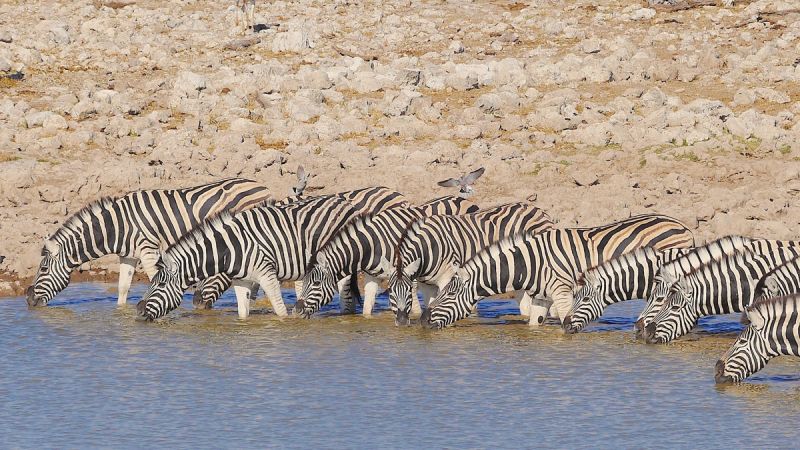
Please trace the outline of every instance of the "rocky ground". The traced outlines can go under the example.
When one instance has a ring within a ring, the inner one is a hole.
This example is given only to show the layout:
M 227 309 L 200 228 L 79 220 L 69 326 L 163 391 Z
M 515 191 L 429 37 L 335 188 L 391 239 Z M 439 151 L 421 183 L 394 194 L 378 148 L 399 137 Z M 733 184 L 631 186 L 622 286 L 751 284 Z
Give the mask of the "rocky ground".
M 476 202 L 486 205 L 537 195 L 536 202 L 563 226 L 600 224 L 644 212 L 662 212 L 686 221 L 700 240 L 731 233 L 796 240 L 800 223 L 800 10 L 792 1 L 755 1 L 671 11 L 628 0 L 520 1 L 315 0 L 256 2 L 257 33 L 236 34 L 232 4 L 222 0 L 4 1 L 0 5 L 0 250 L 3 292 L 18 290 L 35 271 L 42 242 L 68 215 L 95 198 L 137 189 L 188 186 L 231 175 L 258 179 L 280 196 L 288 192 L 298 163 L 314 174 L 310 186 L 324 193 L 378 183 L 395 188 L 417 201 L 446 193 L 433 182 L 485 165 L 487 173 L 477 184 Z

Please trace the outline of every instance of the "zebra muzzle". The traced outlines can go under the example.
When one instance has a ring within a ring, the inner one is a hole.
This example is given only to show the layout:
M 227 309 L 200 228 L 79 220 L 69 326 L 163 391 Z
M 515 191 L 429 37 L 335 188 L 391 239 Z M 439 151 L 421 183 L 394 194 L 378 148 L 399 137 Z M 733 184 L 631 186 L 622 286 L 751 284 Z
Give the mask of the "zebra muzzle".
M 574 334 L 578 332 L 579 331 L 578 327 L 573 325 L 571 320 L 571 316 L 566 316 L 563 321 L 562 324 L 562 329 L 565 333 L 570 334 Z
M 410 324 L 410 320 L 407 312 L 406 312 L 402 310 L 398 310 L 396 314 L 395 323 L 396 326 L 409 326 Z
M 26 291 L 26 300 L 27 304 L 31 307 L 44 306 L 43 301 L 41 305 L 38 299 L 36 297 L 34 291 L 34 287 L 30 286 Z
M 733 383 L 733 377 L 724 374 L 725 366 L 724 362 L 722 360 L 718 360 L 715 365 L 715 383 L 720 384 Z

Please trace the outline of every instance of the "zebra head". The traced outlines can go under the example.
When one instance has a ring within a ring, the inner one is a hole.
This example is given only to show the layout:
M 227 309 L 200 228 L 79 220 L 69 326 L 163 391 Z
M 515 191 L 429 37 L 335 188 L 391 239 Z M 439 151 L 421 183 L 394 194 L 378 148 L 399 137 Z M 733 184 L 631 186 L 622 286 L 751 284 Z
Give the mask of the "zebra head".
M 670 290 L 661 308 L 650 323 L 645 328 L 645 339 L 647 343 L 666 343 L 689 332 L 697 322 L 699 315 L 695 306 L 693 289 L 687 278 L 681 278 Z
M 415 260 L 389 271 L 388 289 L 390 305 L 396 313 L 395 322 L 396 326 L 406 326 L 410 324 L 409 315 L 411 311 L 413 290 L 413 282 L 412 278 L 416 273 L 422 261 L 418 258 Z M 389 262 L 386 261 L 381 264 L 385 265 Z
M 738 383 L 764 367 L 771 357 L 769 353 L 767 340 L 765 334 L 765 319 L 757 309 L 747 309 L 743 315 L 743 322 L 749 322 L 748 326 L 743 330 L 737 339 L 721 359 L 716 362 L 715 369 L 715 383 Z
M 41 254 L 42 258 L 32 285 L 26 291 L 27 296 L 26 300 L 29 306 L 46 306 L 51 299 L 60 292 L 68 285 L 71 272 L 73 269 L 69 263 L 65 251 L 59 243 L 51 239 L 45 241 Z
M 320 252 L 316 258 L 316 264 L 307 272 L 303 279 L 302 286 L 303 286 L 301 298 L 298 299 L 293 310 L 293 314 L 306 318 L 308 318 L 322 307 L 330 302 L 336 291 L 337 285 L 337 281 L 324 253 Z M 351 278 L 356 279 L 355 273 Z
M 141 301 L 136 305 L 139 318 L 148 321 L 152 321 L 165 315 L 169 312 L 178 307 L 182 299 L 184 289 L 181 286 L 177 263 L 166 254 L 159 262 L 157 266 L 158 271 L 151 281 L 151 285 L 143 296 Z
M 602 315 L 605 306 L 602 282 L 597 277 L 587 274 L 578 279 L 578 283 L 573 291 L 573 305 L 570 311 L 564 319 L 562 323 L 563 330 L 568 333 L 577 333 L 587 326 L 589 322 L 593 321 Z
M 662 307 L 671 287 L 674 283 L 673 279 L 665 277 L 658 273 L 654 278 L 654 285 L 648 297 L 646 305 L 634 325 L 637 338 L 644 338 L 646 326 L 651 323 Z
M 423 313 L 420 319 L 420 324 L 424 327 L 431 329 L 441 329 L 455 322 L 468 316 L 471 312 L 474 300 L 470 295 L 467 284 L 469 279 L 462 269 L 457 272 L 443 288 L 439 292 L 434 300 L 431 304 Z

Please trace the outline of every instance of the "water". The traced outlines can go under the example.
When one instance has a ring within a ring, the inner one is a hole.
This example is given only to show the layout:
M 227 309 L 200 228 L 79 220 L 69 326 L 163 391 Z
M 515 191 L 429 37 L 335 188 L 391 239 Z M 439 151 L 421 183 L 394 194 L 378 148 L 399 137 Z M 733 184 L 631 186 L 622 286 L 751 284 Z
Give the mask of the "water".
M 632 447 L 665 448 L 796 447 L 800 433 L 800 361 L 788 358 L 774 360 L 766 369 L 741 386 L 716 387 L 712 367 L 740 328 L 737 315 L 702 321 L 701 332 L 666 346 L 647 346 L 635 341 L 630 330 L 643 302 L 627 302 L 610 308 L 602 322 L 575 336 L 562 334 L 554 325 L 533 331 L 516 316 L 516 305 L 506 301 L 482 302 L 479 317 L 440 332 L 397 327 L 385 311 L 373 319 L 337 316 L 333 307 L 312 320 L 278 319 L 270 314 L 256 314 L 246 321 L 237 320 L 234 299 L 227 293 L 217 311 L 194 312 L 189 304 L 158 323 L 136 323 L 133 306 L 145 287 L 135 286 L 129 306 L 117 308 L 112 284 L 77 284 L 67 289 L 48 308 L 28 310 L 22 298 L 0 300 L 0 448 L 138 448 L 155 445 L 174 448 L 267 447 L 511 448 L 528 447 Z M 295 299 L 286 291 L 287 304 Z M 378 303 L 386 311 L 386 298 Z

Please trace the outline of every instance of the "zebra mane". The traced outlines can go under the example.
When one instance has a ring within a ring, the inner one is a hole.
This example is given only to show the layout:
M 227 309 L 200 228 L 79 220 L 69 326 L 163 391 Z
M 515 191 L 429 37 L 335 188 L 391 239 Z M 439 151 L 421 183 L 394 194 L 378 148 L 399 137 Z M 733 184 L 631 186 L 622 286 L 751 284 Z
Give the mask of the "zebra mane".
M 81 224 L 91 220 L 91 216 L 102 211 L 111 209 L 116 203 L 119 197 L 105 196 L 88 204 L 69 217 L 49 239 L 62 234 L 69 230 L 77 228 Z
M 745 263 L 748 257 L 756 256 L 756 254 L 748 249 L 746 248 L 729 255 L 726 255 L 719 259 L 711 261 L 708 263 L 694 268 L 685 274 L 684 280 L 690 277 L 697 277 L 702 272 L 709 270 L 719 270 L 726 262 L 732 261 L 736 265 Z
M 198 243 L 203 242 L 209 230 L 214 229 L 227 223 L 231 223 L 235 215 L 229 211 L 225 210 L 206 218 L 202 222 L 182 236 L 173 244 L 166 249 L 163 253 L 164 255 L 171 254 L 178 250 L 190 250 L 196 247 Z
M 334 242 L 342 236 L 353 230 L 359 224 L 371 219 L 380 213 L 379 212 L 369 211 L 362 211 L 356 214 L 331 236 L 325 242 L 321 244 L 316 252 L 312 254 L 306 267 L 306 273 L 310 272 L 317 263 L 317 254 L 325 250 L 329 245 L 333 245 Z
M 785 269 L 788 265 L 800 260 L 800 255 L 788 261 L 784 264 L 779 265 L 773 268 L 764 274 L 759 280 L 754 290 L 755 298 L 760 298 L 765 288 L 765 285 L 768 279 L 777 273 Z
M 623 263 L 627 264 L 642 257 L 646 258 L 649 254 L 655 254 L 656 250 L 651 247 L 640 247 L 611 259 L 602 262 L 585 270 L 581 275 L 589 275 L 591 271 L 593 275 L 601 268 Z
M 418 230 L 431 216 L 426 216 L 410 222 L 403 230 L 394 250 L 395 258 L 394 264 L 398 274 L 402 273 L 404 265 L 403 255 L 400 251 L 412 230 Z
M 789 295 L 764 299 L 759 299 L 747 306 L 745 308 L 744 314 L 757 310 L 762 313 L 765 317 L 769 310 L 767 307 L 778 303 L 795 302 L 800 302 L 800 294 L 796 293 Z
M 706 243 L 702 246 L 696 247 L 691 251 L 663 265 L 659 272 L 663 280 L 674 282 L 683 275 L 688 275 L 688 272 L 684 272 L 681 266 L 684 262 L 697 258 L 698 252 L 707 252 L 711 253 L 715 250 L 721 252 L 728 244 L 732 247 L 745 247 L 750 239 L 737 235 L 728 235 Z M 713 259 L 705 264 L 700 265 L 703 266 L 711 263 L 718 259 Z M 726 256 L 722 253 L 720 259 Z M 689 271 L 691 272 L 697 271 L 696 269 Z

